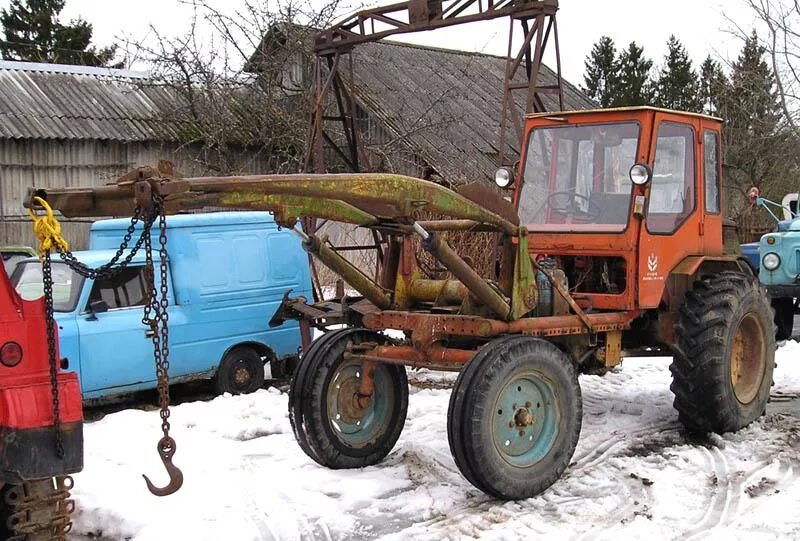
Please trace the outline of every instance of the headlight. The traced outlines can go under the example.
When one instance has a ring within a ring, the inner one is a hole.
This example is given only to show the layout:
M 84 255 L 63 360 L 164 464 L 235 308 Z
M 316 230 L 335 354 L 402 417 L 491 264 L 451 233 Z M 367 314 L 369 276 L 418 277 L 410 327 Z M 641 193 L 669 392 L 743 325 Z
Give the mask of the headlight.
M 634 185 L 643 185 L 650 181 L 652 177 L 652 171 L 648 165 L 644 164 L 636 164 L 631 167 L 629 174 L 630 179 Z
M 781 259 L 779 255 L 771 252 L 765 255 L 762 260 L 762 264 L 765 269 L 769 271 L 773 271 L 779 267 L 781 263 Z
M 509 168 L 503 167 L 496 171 L 495 176 L 495 184 L 501 188 L 508 188 L 513 182 L 513 173 Z

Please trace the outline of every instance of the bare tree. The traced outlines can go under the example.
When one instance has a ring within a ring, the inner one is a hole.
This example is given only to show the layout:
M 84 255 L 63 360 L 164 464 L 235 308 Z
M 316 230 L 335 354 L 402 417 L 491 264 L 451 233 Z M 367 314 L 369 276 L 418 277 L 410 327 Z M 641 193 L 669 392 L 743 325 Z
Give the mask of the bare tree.
M 800 138 L 800 65 L 800 4 L 800 0 L 743 0 L 751 9 L 759 23 L 765 28 L 761 33 L 761 42 L 769 56 L 786 122 L 796 136 Z M 745 37 L 751 32 L 734 24 L 738 32 Z
M 321 8 L 311 5 L 310 0 L 245 0 L 240 8 L 233 11 L 222 11 L 205 0 L 185 0 L 193 13 L 182 35 L 166 35 L 153 26 L 145 38 L 124 40 L 127 57 L 149 66 L 152 76 L 145 85 L 161 105 L 158 126 L 166 140 L 177 140 L 184 151 L 191 150 L 200 171 L 218 174 L 233 174 L 266 170 L 277 172 L 298 170 L 307 133 L 308 104 L 303 73 L 306 59 L 310 58 L 308 31 L 301 29 L 327 26 L 340 9 L 340 0 L 333 0 Z

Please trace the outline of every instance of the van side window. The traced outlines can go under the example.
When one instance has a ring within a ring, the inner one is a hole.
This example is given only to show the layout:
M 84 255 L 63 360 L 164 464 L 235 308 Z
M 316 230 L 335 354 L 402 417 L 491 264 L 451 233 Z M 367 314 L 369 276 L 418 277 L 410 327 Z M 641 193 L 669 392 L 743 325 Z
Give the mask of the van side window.
M 659 127 L 654 163 L 652 183 L 647 216 L 647 229 L 652 233 L 673 233 L 695 209 L 695 187 L 694 147 L 695 135 L 691 126 L 663 121 Z
M 704 155 L 704 164 L 705 208 L 707 213 L 716 214 L 720 212 L 719 167 L 719 138 L 718 133 L 706 130 L 703 135 Z
M 144 305 L 147 297 L 147 285 L 144 266 L 130 266 L 112 277 L 95 279 L 89 298 L 89 303 L 100 300 L 105 301 L 109 309 L 125 308 Z

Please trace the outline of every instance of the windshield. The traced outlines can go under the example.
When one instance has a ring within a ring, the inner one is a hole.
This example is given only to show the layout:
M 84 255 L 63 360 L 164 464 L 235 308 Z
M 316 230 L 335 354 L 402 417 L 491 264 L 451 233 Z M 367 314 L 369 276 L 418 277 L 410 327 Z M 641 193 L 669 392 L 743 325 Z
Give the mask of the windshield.
M 63 263 L 52 262 L 53 296 L 53 307 L 55 312 L 70 312 L 75 309 L 83 282 L 82 278 Z M 12 283 L 21 297 L 26 300 L 34 300 L 43 296 L 42 267 L 41 263 L 37 261 L 29 261 L 18 264 L 11 278 Z
M 628 221 L 632 185 L 629 179 L 629 169 L 635 164 L 640 130 L 638 123 L 626 123 L 579 126 L 558 126 L 534 129 L 529 139 L 522 186 L 519 198 L 519 214 L 523 224 L 533 230 L 556 231 L 600 231 L 611 232 L 624 230 Z

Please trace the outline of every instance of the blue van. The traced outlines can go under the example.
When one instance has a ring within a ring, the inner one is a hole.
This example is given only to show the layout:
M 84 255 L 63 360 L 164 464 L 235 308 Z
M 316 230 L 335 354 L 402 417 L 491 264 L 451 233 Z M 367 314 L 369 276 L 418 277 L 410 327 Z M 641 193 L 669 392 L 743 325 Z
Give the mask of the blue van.
M 298 323 L 291 320 L 273 329 L 267 325 L 287 290 L 311 298 L 311 284 L 307 256 L 290 230 L 280 230 L 268 212 L 221 212 L 167 217 L 169 300 L 169 352 L 171 383 L 212 377 L 217 391 L 237 394 L 255 391 L 264 384 L 266 363 L 274 377 L 286 375 L 296 359 L 301 343 Z M 84 399 L 103 399 L 157 386 L 149 328 L 142 323 L 142 310 L 147 297 L 143 249 L 122 272 L 110 278 L 84 279 L 54 257 L 53 266 L 55 316 L 59 326 L 60 351 L 65 363 L 79 375 Z M 128 219 L 99 220 L 91 227 L 89 251 L 74 252 L 78 261 L 95 268 L 109 261 L 117 250 L 130 223 Z M 18 263 L 11 280 L 25 299 L 42 296 L 41 265 L 35 258 Z M 153 230 L 154 262 L 158 269 L 158 233 Z

